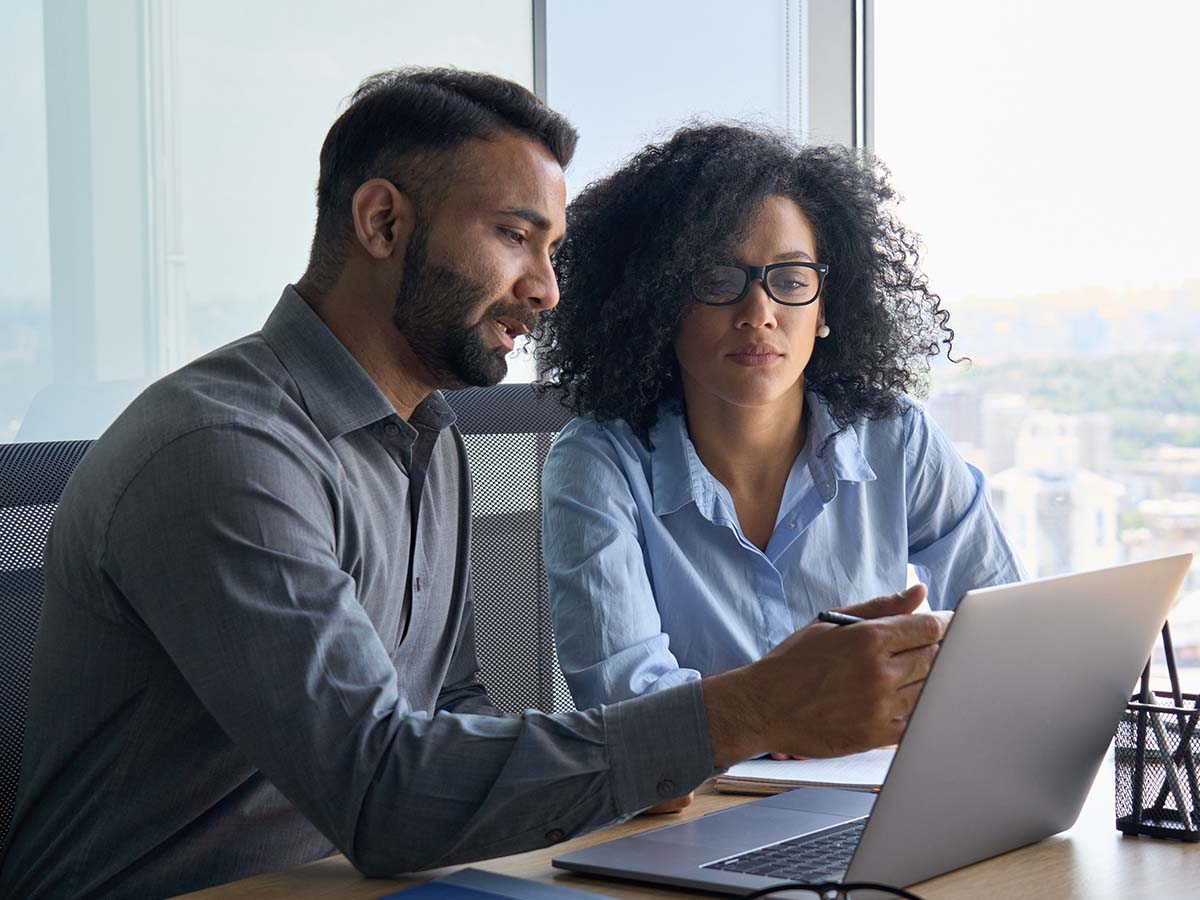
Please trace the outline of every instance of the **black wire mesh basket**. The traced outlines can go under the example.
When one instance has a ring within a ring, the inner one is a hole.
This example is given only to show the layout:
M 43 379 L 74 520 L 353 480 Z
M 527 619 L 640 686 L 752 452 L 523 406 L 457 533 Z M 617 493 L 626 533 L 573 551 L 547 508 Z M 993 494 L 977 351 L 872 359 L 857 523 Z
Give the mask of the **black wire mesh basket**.
M 1118 727 L 1115 738 L 1116 828 L 1125 834 L 1200 842 L 1200 694 L 1184 694 L 1180 688 L 1168 624 L 1163 627 L 1163 643 L 1171 686 L 1171 691 L 1151 691 L 1149 685 L 1149 662 L 1144 670 L 1139 691 L 1132 696 Z

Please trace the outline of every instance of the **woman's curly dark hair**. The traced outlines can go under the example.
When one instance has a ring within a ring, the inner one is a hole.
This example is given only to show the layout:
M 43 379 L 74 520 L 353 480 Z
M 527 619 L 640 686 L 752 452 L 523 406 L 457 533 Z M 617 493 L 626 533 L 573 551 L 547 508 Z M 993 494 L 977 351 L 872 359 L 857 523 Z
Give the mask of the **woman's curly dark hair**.
M 863 152 L 835 146 L 798 146 L 787 138 L 758 129 L 725 124 L 685 127 L 664 143 L 647 146 L 617 172 L 586 187 L 568 207 L 568 233 L 554 261 L 563 302 L 544 317 L 535 334 L 539 369 L 577 413 L 590 413 L 600 420 L 622 418 L 645 439 L 662 402 L 682 400 L 681 379 L 673 345 L 682 319 L 693 303 L 688 283 L 695 268 L 704 261 L 727 259 L 745 238 L 750 219 L 766 196 L 784 196 L 796 202 L 815 231 L 818 260 L 831 266 L 821 294 L 830 337 L 817 341 L 805 374 L 805 386 L 822 395 L 841 430 L 860 417 L 876 419 L 898 412 L 899 394 L 919 387 L 942 343 L 949 357 L 954 336 L 947 313 L 918 270 L 919 239 L 894 217 L 889 207 L 896 196 L 881 164 Z

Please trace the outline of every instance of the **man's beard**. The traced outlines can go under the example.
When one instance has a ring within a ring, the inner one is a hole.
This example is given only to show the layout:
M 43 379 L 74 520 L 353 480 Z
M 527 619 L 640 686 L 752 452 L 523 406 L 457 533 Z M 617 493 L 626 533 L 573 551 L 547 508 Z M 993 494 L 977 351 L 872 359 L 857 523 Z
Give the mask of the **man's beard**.
M 500 382 L 508 371 L 504 348 L 490 347 L 483 341 L 483 329 L 492 327 L 494 317 L 501 316 L 525 323 L 531 330 L 534 323 L 527 308 L 522 305 L 498 300 L 489 305 L 476 325 L 467 325 L 465 318 L 484 304 L 491 292 L 485 284 L 452 269 L 428 263 L 426 248 L 428 233 L 418 225 L 406 253 L 403 279 L 397 291 L 393 319 L 395 325 L 408 342 L 414 353 L 444 387 L 489 386 Z

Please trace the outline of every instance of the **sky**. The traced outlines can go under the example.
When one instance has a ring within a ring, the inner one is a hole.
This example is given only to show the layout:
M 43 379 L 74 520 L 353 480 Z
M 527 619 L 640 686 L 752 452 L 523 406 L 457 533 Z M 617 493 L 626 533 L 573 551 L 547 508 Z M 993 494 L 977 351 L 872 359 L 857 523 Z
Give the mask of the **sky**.
M 1135 4 L 1110 0 L 1006 0 L 1002 3 L 967 3 L 950 0 L 876 0 L 876 148 L 905 198 L 901 216 L 925 236 L 926 272 L 946 298 L 1035 294 L 1084 288 L 1124 289 L 1171 286 L 1200 277 L 1200 179 L 1197 175 L 1200 117 L 1195 114 L 1200 67 L 1195 41 L 1200 32 L 1200 4 L 1191 0 L 1156 0 Z

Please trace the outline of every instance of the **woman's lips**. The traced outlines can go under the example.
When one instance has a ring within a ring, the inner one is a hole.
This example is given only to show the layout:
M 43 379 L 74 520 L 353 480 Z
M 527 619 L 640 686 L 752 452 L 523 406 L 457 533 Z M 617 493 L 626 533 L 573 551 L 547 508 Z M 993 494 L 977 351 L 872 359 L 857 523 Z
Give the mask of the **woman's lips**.
M 727 355 L 728 359 L 739 365 L 747 367 L 757 367 L 769 365 L 782 359 L 783 354 L 774 348 L 764 347 L 757 347 L 753 348 L 746 348 Z

